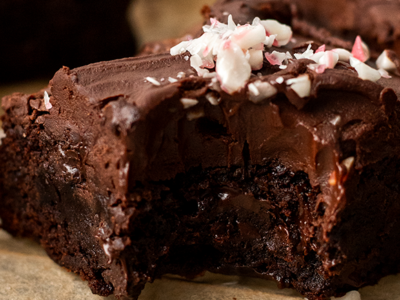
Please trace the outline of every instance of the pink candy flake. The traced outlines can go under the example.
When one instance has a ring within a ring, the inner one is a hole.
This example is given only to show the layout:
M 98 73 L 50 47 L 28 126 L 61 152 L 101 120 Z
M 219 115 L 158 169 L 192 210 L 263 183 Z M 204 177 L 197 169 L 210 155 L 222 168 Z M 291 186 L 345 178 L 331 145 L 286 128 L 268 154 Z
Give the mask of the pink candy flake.
M 331 51 L 327 51 L 322 59 L 324 60 L 324 64 L 326 68 L 334 68 L 337 62 L 337 60 L 335 58 L 335 53 Z M 338 56 L 337 53 L 336 56 Z
M 268 62 L 272 65 L 282 65 L 282 61 L 280 60 L 279 59 L 276 55 L 268 53 L 267 51 L 265 54 L 265 56 Z
M 378 72 L 381 74 L 382 78 L 388 79 L 392 78 L 386 70 L 382 69 L 378 69 Z
M 368 54 L 368 48 L 367 50 L 365 45 L 364 45 L 362 40 L 360 36 L 357 36 L 351 52 L 353 56 L 354 57 L 362 62 L 364 62 L 369 59 Z
M 317 65 L 319 66 L 315 69 L 316 73 L 320 74 L 324 73 L 327 67 L 326 65 Z
M 213 27 L 218 25 L 219 23 L 219 21 L 215 18 L 210 18 L 211 26 L 213 26 Z
M 323 64 L 309 64 L 308 67 L 310 69 L 316 72 L 316 73 L 320 74 L 324 73 L 327 68 L 327 66 Z
M 206 47 L 203 52 L 203 57 L 205 57 L 209 54 L 210 50 L 209 46 L 206 46 Z
M 229 40 L 227 40 L 223 45 L 222 49 L 225 50 L 232 48 L 231 47 L 231 41 Z
M 324 45 L 320 46 L 316 51 L 315 53 L 324 52 L 325 52 L 326 48 L 326 47 L 325 43 Z
M 215 65 L 213 64 L 215 63 L 207 60 L 204 60 L 202 61 L 203 63 L 201 67 L 209 69 L 213 69 Z

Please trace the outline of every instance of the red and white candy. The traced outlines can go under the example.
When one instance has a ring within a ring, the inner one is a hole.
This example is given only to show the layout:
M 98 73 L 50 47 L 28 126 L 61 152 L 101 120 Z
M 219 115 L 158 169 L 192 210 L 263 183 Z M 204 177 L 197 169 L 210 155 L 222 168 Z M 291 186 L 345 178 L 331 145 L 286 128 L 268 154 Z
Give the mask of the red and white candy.
M 358 59 L 359 61 L 363 62 L 367 61 L 370 57 L 370 52 L 368 47 L 362 40 L 360 36 L 357 36 L 355 42 L 353 46 L 352 52 L 351 52 L 354 58 Z

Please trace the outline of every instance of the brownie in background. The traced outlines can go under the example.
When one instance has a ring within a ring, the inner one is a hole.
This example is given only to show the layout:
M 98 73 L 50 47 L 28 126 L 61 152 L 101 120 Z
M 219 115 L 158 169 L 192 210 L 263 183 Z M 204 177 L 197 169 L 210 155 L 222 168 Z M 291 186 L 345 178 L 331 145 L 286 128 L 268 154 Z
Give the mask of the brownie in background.
M 34 78 L 51 76 L 57 70 L 64 65 L 72 68 L 87 64 L 104 60 L 109 60 L 134 55 L 136 48 L 135 41 L 126 17 L 126 13 L 130 0 L 33 0 L 1 0 L 0 5 L 0 39 L 2 46 L 0 50 L 0 83 Z

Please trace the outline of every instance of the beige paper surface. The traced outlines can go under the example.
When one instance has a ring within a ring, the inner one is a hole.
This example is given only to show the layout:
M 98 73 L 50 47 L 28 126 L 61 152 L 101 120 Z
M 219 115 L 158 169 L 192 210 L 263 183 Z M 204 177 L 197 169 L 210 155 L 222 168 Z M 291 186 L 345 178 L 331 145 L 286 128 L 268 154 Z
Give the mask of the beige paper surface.
M 92 294 L 86 283 L 76 276 L 68 272 L 54 263 L 37 244 L 25 239 L 15 239 L 0 229 L 0 300 L 115 300 L 114 297 L 103 298 Z M 148 284 L 138 300 L 232 300 L 236 297 L 236 300 L 300 300 L 304 299 L 297 293 L 291 289 L 278 290 L 274 282 L 235 276 L 225 276 L 208 274 L 191 282 L 175 276 L 166 276 L 161 280 L 157 280 L 152 284 Z M 390 276 L 383 279 L 378 286 L 361 289 L 362 300 L 400 300 L 400 276 Z

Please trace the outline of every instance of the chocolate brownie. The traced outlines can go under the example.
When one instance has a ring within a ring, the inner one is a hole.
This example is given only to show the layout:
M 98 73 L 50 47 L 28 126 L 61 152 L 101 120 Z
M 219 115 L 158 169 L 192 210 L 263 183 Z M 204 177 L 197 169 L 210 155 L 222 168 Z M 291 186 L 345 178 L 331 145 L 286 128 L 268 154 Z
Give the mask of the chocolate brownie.
M 75 67 L 103 60 L 108 60 L 131 56 L 135 54 L 135 41 L 126 17 L 129 0 L 114 1 L 110 0 L 12 0 L 1 0 L 0 5 L 0 39 L 2 43 L 0 59 L 0 82 L 5 82 L 47 76 L 51 78 L 55 71 L 64 65 Z
M 398 17 L 400 13 L 400 0 L 386 0 L 382 1 L 370 0 L 341 0 L 335 1 L 323 0 L 218 0 L 212 8 L 203 10 L 206 18 L 215 17 L 219 20 L 226 21 L 228 14 L 232 14 L 237 23 L 243 24 L 256 17 L 264 18 L 264 16 L 275 19 L 292 26 L 294 30 L 331 46 L 347 48 L 351 46 L 348 41 L 353 41 L 358 34 L 367 42 L 373 51 L 379 53 L 386 49 L 391 49 L 400 54 L 400 22 Z M 347 42 L 336 37 L 346 38 Z
M 196 49 L 196 40 L 182 44 L 169 53 L 97 63 L 74 69 L 64 67 L 56 73 L 48 88 L 32 95 L 14 94 L 3 99 L 3 126 L 6 134 L 0 149 L 0 214 L 3 228 L 15 235 L 32 237 L 38 240 L 53 260 L 87 280 L 93 292 L 104 296 L 113 294 L 120 298 L 137 298 L 145 284 L 167 273 L 177 274 L 190 278 L 208 271 L 225 274 L 237 274 L 276 280 L 281 287 L 293 287 L 311 300 L 326 299 L 377 281 L 384 276 L 400 272 L 400 154 L 400 77 L 375 70 L 361 61 L 368 60 L 360 39 L 351 55 L 343 49 L 332 49 L 316 40 L 312 42 L 295 32 L 293 41 L 288 27 L 273 21 L 253 20 L 253 25 L 237 26 L 230 20 L 227 26 L 213 19 L 206 30 L 211 38 L 223 33 L 216 62 L 208 60 L 214 49 Z M 278 17 L 286 12 L 279 6 L 261 17 Z M 268 46 L 264 51 L 254 43 L 260 35 Z M 248 47 L 246 54 L 236 47 Z M 394 58 L 383 56 L 390 64 Z M 263 51 L 260 65 L 258 51 Z

